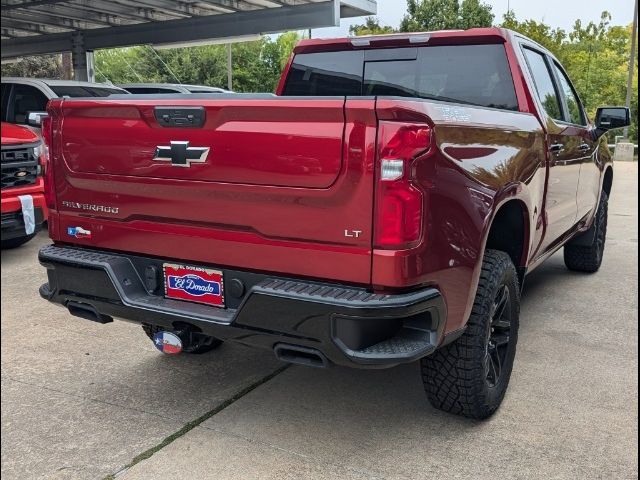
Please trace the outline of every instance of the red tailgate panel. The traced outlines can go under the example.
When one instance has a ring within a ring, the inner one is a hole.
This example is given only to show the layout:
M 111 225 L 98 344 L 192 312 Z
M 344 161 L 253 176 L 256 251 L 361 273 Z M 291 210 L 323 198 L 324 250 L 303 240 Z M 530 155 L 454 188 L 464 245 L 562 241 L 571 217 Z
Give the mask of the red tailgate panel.
M 97 248 L 161 257 L 176 263 L 252 270 L 369 285 L 371 278 L 373 184 L 377 119 L 373 100 L 299 99 L 254 100 L 245 100 L 242 106 L 219 106 L 217 117 L 210 115 L 207 121 L 244 117 L 249 124 L 247 131 L 281 132 L 261 147 L 270 161 L 263 164 L 266 168 L 242 167 L 254 184 L 211 180 L 217 175 L 232 175 L 233 169 L 216 170 L 216 157 L 207 170 L 166 166 L 148 166 L 154 152 L 148 150 L 143 162 L 140 148 L 131 153 L 124 147 L 130 140 L 134 146 L 143 141 L 149 150 L 156 141 L 167 142 L 179 130 L 180 137 L 211 147 L 212 152 L 222 150 L 216 131 L 194 133 L 196 129 L 141 128 L 143 120 L 131 118 L 130 125 L 121 116 L 124 104 L 115 109 L 106 101 L 55 101 L 50 109 L 55 132 L 51 152 L 53 158 L 58 209 L 54 213 L 51 232 L 53 240 Z M 93 147 L 88 151 L 78 145 L 87 145 L 86 135 L 97 141 L 97 134 L 88 133 L 88 124 L 79 121 L 85 108 L 101 123 L 115 147 L 115 155 L 105 139 L 101 141 L 103 154 Z M 226 158 L 239 158 L 252 147 L 248 134 L 240 144 L 227 144 Z M 322 172 L 298 173 L 298 169 L 305 170 L 310 157 L 331 159 L 323 162 Z M 66 233 L 69 227 L 79 227 L 92 232 L 91 239 L 70 237 Z M 286 155 L 292 167 L 287 173 L 279 173 Z M 154 101 L 134 99 L 135 108 Z M 206 101 L 207 112 L 218 100 Z M 285 186 L 257 184 L 263 181 L 274 184 L 289 183 Z M 339 129 L 334 128 L 338 118 L 342 118 Z M 351 231 L 361 232 L 358 236 L 346 235 Z M 153 175 L 144 173 L 150 168 L 155 169 Z M 261 108 L 271 101 L 273 108 Z M 153 140 L 139 140 L 149 134 Z M 204 178 L 196 178 L 199 170 Z
M 344 122 L 343 100 L 332 99 L 312 101 L 304 100 L 294 102 L 275 99 L 269 100 L 206 100 L 206 120 L 203 128 L 176 128 L 160 126 L 155 118 L 154 107 L 172 102 L 166 100 L 138 100 L 134 106 L 113 99 L 110 106 L 91 106 L 99 102 L 84 101 L 71 104 L 65 112 L 63 156 L 70 170 L 74 172 L 178 179 L 183 180 L 259 185 L 326 188 L 335 182 L 341 169 Z M 188 141 L 192 147 L 210 147 L 206 163 L 193 165 L 189 168 L 174 168 L 169 162 L 153 161 L 157 146 L 168 146 L 171 141 Z M 199 101 L 180 100 L 181 104 L 192 106 Z

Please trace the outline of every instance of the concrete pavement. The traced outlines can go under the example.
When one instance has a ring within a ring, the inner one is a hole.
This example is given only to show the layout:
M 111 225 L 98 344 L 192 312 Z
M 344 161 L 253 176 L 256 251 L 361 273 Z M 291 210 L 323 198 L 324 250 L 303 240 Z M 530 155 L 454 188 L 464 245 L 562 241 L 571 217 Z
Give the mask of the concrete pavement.
M 56 478 L 99 479 L 115 474 L 118 479 L 201 478 L 257 479 L 342 478 L 426 478 L 637 478 L 638 369 L 638 163 L 617 163 L 605 258 L 601 271 L 593 276 L 566 271 L 559 253 L 528 277 L 523 299 L 518 350 L 510 387 L 500 412 L 486 422 L 475 422 L 438 412 L 426 403 L 416 364 L 383 371 L 359 371 L 340 368 L 321 370 L 292 367 L 282 371 L 270 353 L 228 344 L 206 356 L 166 357 L 158 354 L 137 326 L 118 321 L 105 326 L 72 318 L 65 310 L 51 306 L 37 296 L 37 286 L 44 281 L 44 270 L 37 265 L 36 250 L 48 240 L 43 235 L 23 248 L 2 253 L 2 475 L 8 479 Z

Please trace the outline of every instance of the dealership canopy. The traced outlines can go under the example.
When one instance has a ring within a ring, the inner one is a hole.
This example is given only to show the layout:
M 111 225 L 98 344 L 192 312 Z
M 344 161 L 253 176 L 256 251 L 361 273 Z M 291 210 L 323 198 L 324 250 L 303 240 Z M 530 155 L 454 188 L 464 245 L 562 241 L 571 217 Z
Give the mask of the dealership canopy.
M 262 34 L 339 25 L 340 18 L 370 15 L 376 14 L 376 0 L 116 0 L 1 0 L 1 55 L 3 60 L 22 56 L 72 51 L 75 71 L 87 77 L 87 61 L 91 62 L 91 52 L 96 49 L 145 44 L 157 46 L 185 46 L 216 42 L 223 43 Z

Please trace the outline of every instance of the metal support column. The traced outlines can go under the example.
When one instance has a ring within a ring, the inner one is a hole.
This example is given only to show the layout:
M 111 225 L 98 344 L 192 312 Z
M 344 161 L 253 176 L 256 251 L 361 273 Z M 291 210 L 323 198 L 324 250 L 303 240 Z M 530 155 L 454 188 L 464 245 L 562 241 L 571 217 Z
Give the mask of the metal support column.
M 93 51 L 87 51 L 85 44 L 83 32 L 79 31 L 72 34 L 72 59 L 74 74 L 74 79 L 80 81 L 94 81 L 95 79 L 94 58 Z
M 233 73 L 232 66 L 233 68 L 232 49 L 232 45 L 230 42 L 227 46 L 227 89 L 231 91 L 233 90 Z
M 94 51 L 90 50 L 86 51 L 86 55 L 87 77 L 87 81 L 91 82 L 95 82 L 95 70 Z
M 73 68 L 71 52 L 62 52 L 62 78 L 65 80 L 73 80 Z

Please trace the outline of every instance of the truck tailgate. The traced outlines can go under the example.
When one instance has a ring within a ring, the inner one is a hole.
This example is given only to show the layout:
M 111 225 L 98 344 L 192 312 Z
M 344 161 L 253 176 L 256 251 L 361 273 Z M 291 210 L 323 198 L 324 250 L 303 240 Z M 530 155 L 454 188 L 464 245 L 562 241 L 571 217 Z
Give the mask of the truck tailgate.
M 126 99 L 53 101 L 50 108 L 53 137 L 51 153 L 57 212 L 53 212 L 52 235 L 55 241 L 151 255 L 197 263 L 250 269 L 368 284 L 371 277 L 372 222 L 376 120 L 373 100 L 336 98 L 314 99 L 277 98 L 151 99 L 132 96 Z M 178 111 L 187 107 L 202 107 L 205 119 L 201 126 L 164 126 L 158 112 Z M 77 227 L 91 235 L 73 235 Z

